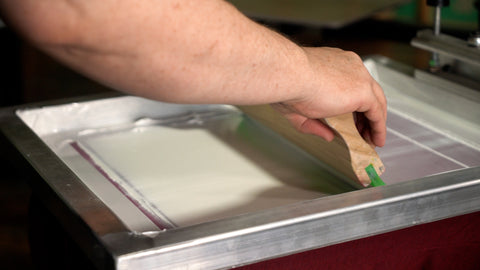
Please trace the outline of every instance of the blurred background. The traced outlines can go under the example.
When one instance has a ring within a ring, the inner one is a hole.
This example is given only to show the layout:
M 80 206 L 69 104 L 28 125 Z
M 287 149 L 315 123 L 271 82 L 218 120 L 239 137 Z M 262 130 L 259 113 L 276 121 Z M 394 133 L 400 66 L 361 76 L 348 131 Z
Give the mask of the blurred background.
M 427 6 L 425 0 L 397 1 L 387 7 L 357 15 L 353 20 L 347 20 L 333 25 L 326 23 L 307 23 L 300 21 L 291 21 L 276 17 L 274 18 L 253 12 L 252 18 L 257 21 L 284 34 L 300 44 L 310 46 L 332 46 L 353 51 L 364 57 L 376 54 L 386 56 L 394 60 L 422 69 L 427 68 L 430 54 L 410 46 L 410 41 L 420 29 L 431 28 L 433 24 L 433 8 Z M 58 63 L 29 45 L 16 35 L 12 30 L 0 23 L 0 110 L 11 106 L 106 92 L 111 90 L 92 81 Z M 5 155 L 0 137 L 0 168 L 2 172 L 0 179 L 0 260 L 2 269 L 34 269 L 30 255 L 28 235 L 28 208 L 31 192 L 26 181 L 19 170 L 14 170 L 15 162 Z M 478 13 L 473 5 L 474 0 L 450 0 L 450 5 L 442 10 L 442 31 L 455 36 L 465 39 L 470 32 L 478 30 Z M 266 6 L 267 14 L 273 5 L 282 5 L 283 1 L 258 1 L 252 2 L 248 8 L 263 8 L 262 3 L 269 2 L 270 8 Z M 339 1 L 343 6 L 336 7 L 337 12 L 353 8 L 350 4 L 363 5 L 369 1 Z

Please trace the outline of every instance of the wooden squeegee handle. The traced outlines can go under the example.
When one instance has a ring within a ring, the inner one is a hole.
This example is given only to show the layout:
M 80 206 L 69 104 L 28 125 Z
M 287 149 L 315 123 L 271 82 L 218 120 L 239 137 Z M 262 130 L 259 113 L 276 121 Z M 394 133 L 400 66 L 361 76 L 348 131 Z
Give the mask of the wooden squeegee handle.
M 359 180 L 364 186 L 370 183 L 370 179 L 365 169 L 371 164 L 374 168 L 378 175 L 381 175 L 385 170 L 383 163 L 377 153 L 372 146 L 365 141 L 356 128 L 355 121 L 352 113 L 348 113 L 342 115 L 326 118 L 325 121 L 337 134 L 343 141 L 346 144 L 350 162 L 355 174 Z
M 336 136 L 332 142 L 328 142 L 316 136 L 297 132 L 288 121 L 269 105 L 260 105 L 258 106 L 240 106 L 239 108 L 247 115 L 273 130 L 301 148 L 349 179 L 365 187 L 370 185 L 371 181 L 365 169 L 371 164 L 379 176 L 383 173 L 385 169 L 383 164 L 375 150 L 360 136 L 354 122 L 353 114 L 347 114 L 325 119 L 325 122 L 336 132 Z

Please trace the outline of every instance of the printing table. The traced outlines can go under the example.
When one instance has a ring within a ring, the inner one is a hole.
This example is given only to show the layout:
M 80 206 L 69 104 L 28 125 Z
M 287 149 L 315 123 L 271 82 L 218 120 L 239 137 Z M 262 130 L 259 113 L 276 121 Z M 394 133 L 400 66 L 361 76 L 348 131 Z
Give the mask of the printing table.
M 1 110 L 0 129 L 6 139 L 40 177 L 32 181 L 33 190 L 92 262 L 100 269 L 223 269 L 234 267 L 285 269 L 342 266 L 346 269 L 361 264 L 367 269 L 376 269 L 367 262 L 393 269 L 400 257 L 406 263 L 425 263 L 414 256 L 426 251 L 408 250 L 417 242 L 429 241 L 434 247 L 429 258 L 448 258 L 452 253 L 466 266 L 478 264 L 479 236 L 474 225 L 478 224 L 480 205 L 480 96 L 478 91 L 458 92 L 432 85 L 415 77 L 416 70 L 383 57 L 372 56 L 365 59 L 366 66 L 383 87 L 389 102 L 387 146 L 377 151 L 388 169 L 383 176 L 386 186 L 359 190 L 349 185 L 327 167 L 290 143 L 230 106 L 220 105 L 178 105 L 155 102 L 129 96 L 114 96 L 81 100 L 69 100 L 54 104 L 27 105 Z M 455 253 L 442 249 L 439 243 L 448 243 L 458 248 Z M 428 262 L 435 267 L 437 259 Z

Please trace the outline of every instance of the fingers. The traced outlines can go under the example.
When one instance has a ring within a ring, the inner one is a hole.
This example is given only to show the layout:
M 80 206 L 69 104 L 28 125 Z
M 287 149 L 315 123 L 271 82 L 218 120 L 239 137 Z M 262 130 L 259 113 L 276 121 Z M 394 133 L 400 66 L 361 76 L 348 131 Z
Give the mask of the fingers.
M 377 146 L 381 147 L 385 145 L 386 137 L 386 130 L 387 108 L 387 101 L 382 89 L 378 83 L 375 80 L 372 87 L 375 95 L 377 104 L 372 112 L 375 116 L 368 117 L 370 125 L 370 136 L 371 142 Z
M 381 87 L 371 76 L 371 82 L 368 88 L 363 89 L 364 93 L 363 98 L 359 100 L 361 105 L 357 110 L 358 114 L 356 124 L 359 132 L 365 140 L 372 145 L 381 147 L 385 145 L 386 137 L 387 100 Z
M 370 142 L 377 146 L 381 147 L 385 145 L 386 135 L 386 105 L 384 102 L 383 104 L 377 100 L 373 104 L 371 108 L 364 113 L 364 115 L 368 121 L 369 128 L 363 128 L 363 134 L 362 134 L 367 141 L 370 140 Z M 368 130 L 369 135 L 365 135 Z
M 333 140 L 335 136 L 334 132 L 329 126 L 325 124 L 321 121 L 316 119 L 311 119 L 299 114 L 295 113 L 289 113 L 284 115 L 295 128 L 297 130 L 303 133 L 315 135 L 320 137 L 329 142 Z
M 377 147 L 376 146 L 372 139 L 371 130 L 369 121 L 365 116 L 363 113 L 358 113 L 358 112 L 354 114 L 355 118 L 355 122 L 357 129 L 359 133 L 366 142 L 373 148 Z
M 380 104 L 384 115 L 384 118 L 386 121 L 387 117 L 387 100 L 383 90 L 381 86 L 374 80 L 373 86 L 372 86 L 374 93 L 377 98 L 377 99 Z
M 313 119 L 309 119 L 307 118 L 301 125 L 299 131 L 304 133 L 311 134 L 322 137 L 324 139 L 329 142 L 330 142 L 334 139 L 335 135 L 333 131 L 330 127 L 319 120 Z

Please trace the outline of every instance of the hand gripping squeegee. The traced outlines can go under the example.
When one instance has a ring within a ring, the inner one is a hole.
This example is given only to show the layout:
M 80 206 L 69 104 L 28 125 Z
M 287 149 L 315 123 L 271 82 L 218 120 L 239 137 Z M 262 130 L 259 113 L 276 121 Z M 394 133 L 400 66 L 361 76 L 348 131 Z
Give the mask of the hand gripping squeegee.
M 336 132 L 336 136 L 332 142 L 328 142 L 314 135 L 300 133 L 294 129 L 288 121 L 269 105 L 259 105 L 257 106 L 240 106 L 239 108 L 248 116 L 256 120 L 279 134 L 318 159 L 352 182 L 354 186 L 371 187 L 384 185 L 384 182 L 379 177 L 385 170 L 383 163 L 376 152 L 360 135 L 356 127 L 352 113 L 342 115 L 325 119 L 325 122 Z

